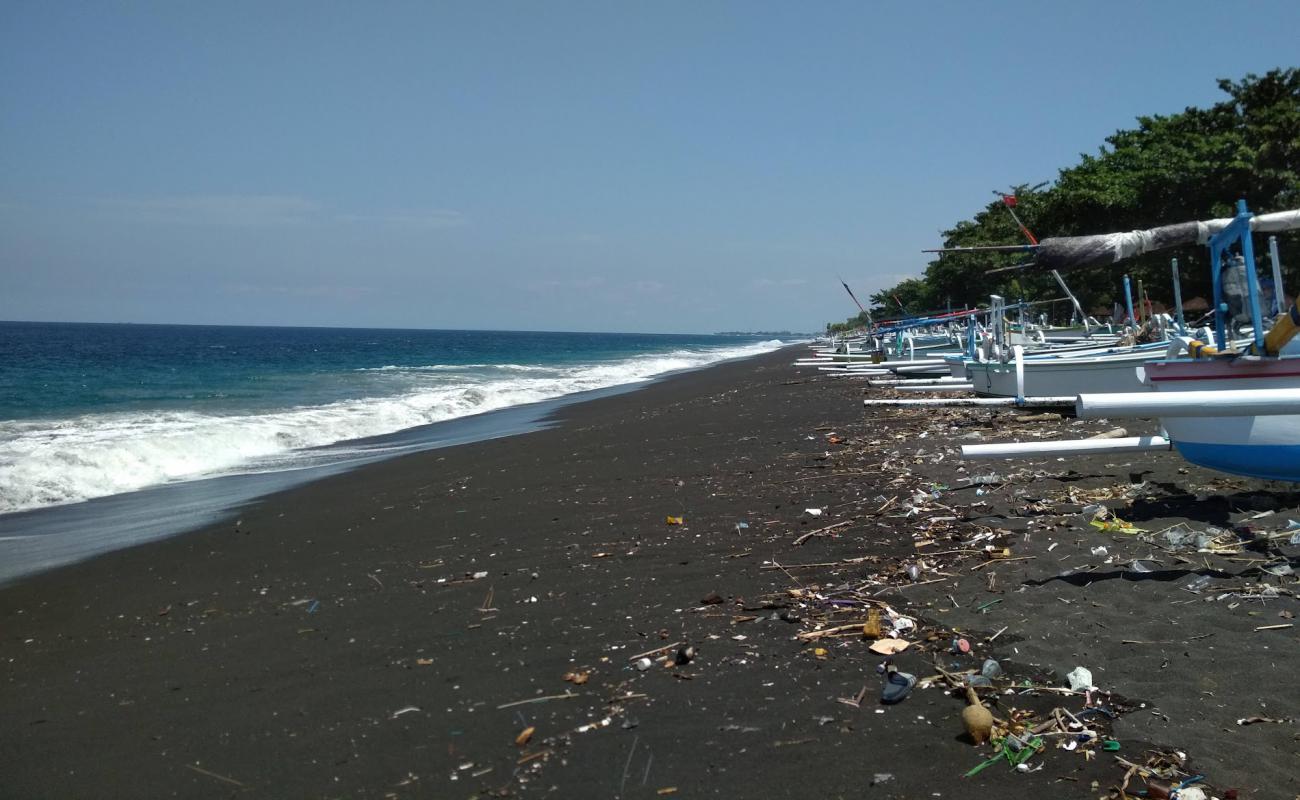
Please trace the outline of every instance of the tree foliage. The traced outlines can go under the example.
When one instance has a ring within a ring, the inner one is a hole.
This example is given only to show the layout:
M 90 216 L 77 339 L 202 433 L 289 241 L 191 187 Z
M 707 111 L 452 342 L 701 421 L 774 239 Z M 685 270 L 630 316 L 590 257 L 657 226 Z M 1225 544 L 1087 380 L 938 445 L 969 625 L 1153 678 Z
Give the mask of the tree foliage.
M 1116 131 L 1095 154 L 1082 154 L 1078 164 L 1061 170 L 1053 185 L 1011 187 L 1017 198 L 1016 214 L 1040 237 L 1107 233 L 1231 215 L 1236 198 L 1245 197 L 1252 211 L 1260 213 L 1300 207 L 1300 69 L 1290 68 L 1218 83 L 1227 98 L 1207 109 L 1190 107 L 1175 115 L 1140 117 L 1135 129 Z M 1015 299 L 1047 299 L 1061 295 L 1051 276 L 1021 271 L 987 275 L 987 270 L 1024 263 L 1029 255 L 1022 253 L 947 254 L 928 263 L 923 277 L 910 279 L 873 295 L 871 301 L 880 312 L 897 312 L 900 299 L 910 314 L 933 308 L 973 306 L 986 301 L 991 292 Z M 1064 276 L 1086 307 L 1109 304 L 1119 295 L 1124 272 L 1145 283 L 1149 296 L 1172 303 L 1170 257 L 1179 258 L 1184 298 L 1208 294 L 1210 279 L 1205 248 L 1192 247 L 1152 254 L 1125 263 L 1122 268 L 1078 270 Z M 1000 200 L 995 200 L 971 217 L 943 232 L 943 247 L 1023 243 L 1024 237 Z M 1279 236 L 1285 284 L 1295 290 L 1300 273 L 1300 238 L 1294 232 Z M 1266 259 L 1266 248 L 1256 247 L 1258 257 Z

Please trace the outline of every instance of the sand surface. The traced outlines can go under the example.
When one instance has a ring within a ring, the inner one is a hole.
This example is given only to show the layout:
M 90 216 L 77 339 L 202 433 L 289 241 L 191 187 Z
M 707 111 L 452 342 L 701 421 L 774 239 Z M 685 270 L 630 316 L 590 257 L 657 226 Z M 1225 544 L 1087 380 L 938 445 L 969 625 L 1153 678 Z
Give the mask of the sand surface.
M 1104 797 L 1152 754 L 1185 753 L 1182 773 L 1206 776 L 1207 797 L 1294 798 L 1300 793 L 1300 637 L 1296 577 L 1260 572 L 1297 563 L 1300 548 L 1272 535 L 1300 516 L 1294 487 L 1239 480 L 1191 467 L 1169 455 L 962 464 L 955 452 L 961 442 L 1091 435 L 1115 423 L 1017 419 L 1015 413 L 862 410 L 863 384 L 794 369 L 791 350 L 670 378 L 638 391 L 565 408 L 555 429 L 404 457 L 268 498 L 226 523 L 29 578 L 0 590 L 0 797 L 962 797 Z M 1006 674 L 984 698 L 997 717 L 1039 724 L 1058 707 L 1079 715 L 1090 698 L 1061 691 L 1075 666 L 1090 669 L 1104 712 L 1082 718 L 1121 749 L 1046 747 L 1022 773 L 999 761 L 970 779 L 962 775 L 996 753 L 964 735 L 961 694 L 924 679 L 901 704 L 880 706 L 880 663 L 860 625 L 886 606 L 916 623 L 895 666 L 922 679 L 998 660 Z M 1171 544 L 1161 531 L 1220 532 L 1210 553 Z M 1147 533 L 1106 532 L 1090 524 L 1097 505 Z M 665 648 L 643 672 L 630 657 Z M 690 663 L 672 664 L 679 643 L 695 648 Z M 955 635 L 971 643 L 970 654 L 950 653 Z

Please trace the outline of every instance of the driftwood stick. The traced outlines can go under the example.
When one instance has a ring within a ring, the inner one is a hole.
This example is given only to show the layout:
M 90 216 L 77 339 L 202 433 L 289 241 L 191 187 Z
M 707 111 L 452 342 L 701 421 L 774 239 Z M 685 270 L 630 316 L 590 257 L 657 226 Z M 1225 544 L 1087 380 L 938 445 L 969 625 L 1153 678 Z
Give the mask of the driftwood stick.
M 820 528 L 806 533 L 798 537 L 793 543 L 794 547 L 802 544 L 808 539 L 826 532 L 852 524 L 854 520 L 848 520 Z
M 186 767 L 196 772 L 213 778 L 242 788 L 246 785 L 234 779 L 202 768 L 191 764 L 185 764 Z
M 971 571 L 976 571 L 994 564 L 1011 562 L 1036 559 L 1036 556 L 1024 556 L 1018 557 L 995 558 L 972 567 Z
M 573 698 L 581 695 L 577 693 L 565 691 L 567 692 L 557 695 L 540 696 L 507 703 L 497 706 L 497 709 L 503 709 L 516 706 L 541 702 L 552 700 Z
M 664 646 L 628 657 L 627 661 L 634 661 L 640 658 L 657 654 L 680 646 L 685 643 L 681 641 L 678 641 Z
M 830 628 L 814 631 L 802 632 L 797 634 L 797 638 L 806 641 L 813 641 L 834 634 L 854 629 L 861 631 L 866 621 L 864 620 L 859 622 L 837 626 Z

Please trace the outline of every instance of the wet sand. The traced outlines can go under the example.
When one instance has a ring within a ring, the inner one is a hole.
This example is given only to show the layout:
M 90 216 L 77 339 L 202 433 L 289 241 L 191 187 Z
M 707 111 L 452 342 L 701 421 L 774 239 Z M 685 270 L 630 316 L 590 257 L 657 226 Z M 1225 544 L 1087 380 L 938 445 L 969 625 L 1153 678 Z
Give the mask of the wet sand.
M 1218 555 L 1155 546 L 1134 534 L 1098 531 L 1081 509 L 1098 502 L 1144 530 L 1248 524 L 1265 533 L 1300 517 L 1291 488 L 1224 477 L 1157 455 L 963 465 L 953 453 L 960 442 L 1096 432 L 1114 425 L 1061 420 L 1019 423 L 1009 414 L 862 410 L 862 384 L 795 370 L 792 349 L 670 378 L 638 391 L 565 408 L 555 429 L 403 457 L 261 500 L 227 523 L 36 576 L 0 590 L 0 795 L 16 797 L 308 796 L 313 797 L 1104 797 L 1148 751 L 1184 751 L 1187 771 L 1243 798 L 1295 797 L 1299 792 L 1300 632 L 1293 624 L 1295 578 L 1260 575 L 1260 566 L 1300 552 L 1280 538 Z M 837 624 L 857 624 L 881 602 L 918 623 L 896 666 L 921 678 L 998 659 L 1009 676 L 986 699 L 1000 718 L 1019 710 L 1084 709 L 1085 697 L 1024 687 L 1065 687 L 1064 673 L 1085 665 L 1120 715 L 1105 731 L 1122 745 L 1118 752 L 1043 751 L 1024 775 L 1002 762 L 962 779 L 994 750 L 968 742 L 958 718 L 963 704 L 938 684 L 916 689 L 899 705 L 880 706 L 879 657 L 859 631 L 820 635 Z M 658 658 L 643 672 L 628 657 L 681 643 L 697 649 L 689 664 Z M 971 654 L 948 653 L 955 630 L 973 645 Z M 1211 580 L 1198 594 L 1184 588 L 1199 575 Z M 1136 557 L 1150 561 L 1146 574 L 1126 567 Z M 1285 721 L 1237 725 L 1251 716 Z

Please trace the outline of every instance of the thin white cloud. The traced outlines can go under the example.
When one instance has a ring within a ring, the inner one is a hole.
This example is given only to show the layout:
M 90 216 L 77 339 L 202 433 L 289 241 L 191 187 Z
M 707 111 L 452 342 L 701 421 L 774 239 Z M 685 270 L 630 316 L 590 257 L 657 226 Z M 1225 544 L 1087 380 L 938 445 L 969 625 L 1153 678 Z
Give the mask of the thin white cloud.
M 135 221 L 170 224 L 210 225 L 240 227 L 271 227 L 306 224 L 318 220 L 321 210 L 318 204 L 304 197 L 293 195 L 180 195 L 149 197 L 113 197 L 97 200 L 96 205 L 109 212 Z
M 352 300 L 378 293 L 379 290 L 373 287 L 336 285 L 326 284 L 302 286 L 263 285 L 244 283 L 226 285 L 225 289 L 228 293 L 241 295 L 282 296 Z
M 570 285 L 577 290 L 589 290 L 603 287 L 606 283 L 605 277 L 600 276 L 588 276 L 586 277 L 576 278 L 570 281 Z
M 302 195 L 262 195 L 185 195 L 142 197 L 112 197 L 95 200 L 95 205 L 115 216 L 131 221 L 163 224 L 205 225 L 239 227 L 274 227 L 338 223 L 418 230 L 437 230 L 463 227 L 470 223 L 461 211 L 443 208 L 421 209 L 402 209 L 372 213 L 340 213 Z
M 336 216 L 338 220 L 347 223 L 411 229 L 436 230 L 463 227 L 469 224 L 468 218 L 461 212 L 451 209 L 425 209 L 400 211 L 372 214 L 344 214 Z
M 803 278 L 792 278 L 762 278 L 756 279 L 750 284 L 755 288 L 765 289 L 777 287 L 778 288 L 785 288 L 808 285 L 808 280 Z

